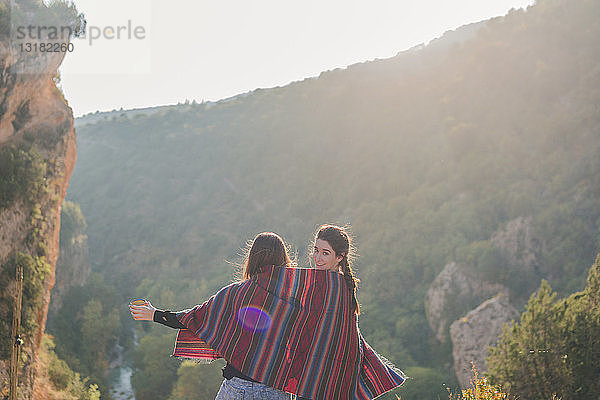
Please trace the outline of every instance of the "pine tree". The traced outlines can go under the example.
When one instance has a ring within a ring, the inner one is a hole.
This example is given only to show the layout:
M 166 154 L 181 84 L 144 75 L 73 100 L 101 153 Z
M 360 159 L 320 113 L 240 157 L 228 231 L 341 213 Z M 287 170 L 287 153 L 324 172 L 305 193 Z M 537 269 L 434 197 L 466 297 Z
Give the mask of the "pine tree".
M 512 327 L 505 326 L 503 333 L 497 346 L 490 349 L 490 355 L 488 359 L 489 375 L 492 382 L 500 384 L 509 389 L 510 393 L 524 400 L 550 399 L 555 395 L 564 400 L 579 400 L 595 398 L 600 391 L 600 255 L 590 271 L 585 290 L 574 294 L 566 299 L 555 301 L 556 295 L 545 280 L 536 294 L 532 295 L 519 323 L 515 323 Z
M 569 297 L 565 302 L 566 311 L 562 325 L 567 334 L 565 338 L 568 359 L 567 361 L 573 375 L 573 399 L 596 399 L 600 394 L 600 254 L 589 273 L 585 290 Z

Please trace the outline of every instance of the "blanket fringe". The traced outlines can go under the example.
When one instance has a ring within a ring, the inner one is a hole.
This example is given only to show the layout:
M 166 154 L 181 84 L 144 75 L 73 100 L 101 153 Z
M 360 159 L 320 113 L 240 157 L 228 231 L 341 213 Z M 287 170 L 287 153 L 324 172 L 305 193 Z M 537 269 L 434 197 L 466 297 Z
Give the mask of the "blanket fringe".
M 171 358 L 177 359 L 183 361 L 191 361 L 197 364 L 200 364 L 207 365 L 211 364 L 216 360 L 212 359 L 211 360 L 205 359 L 201 359 L 189 357 L 182 356 L 178 356 L 170 355 Z

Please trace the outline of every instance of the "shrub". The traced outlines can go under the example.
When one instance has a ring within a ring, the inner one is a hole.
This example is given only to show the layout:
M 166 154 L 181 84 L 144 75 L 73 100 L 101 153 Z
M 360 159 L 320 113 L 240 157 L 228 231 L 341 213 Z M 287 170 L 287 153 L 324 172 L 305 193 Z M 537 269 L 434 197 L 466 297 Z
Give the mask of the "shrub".
M 17 200 L 22 200 L 28 203 L 32 203 L 37 198 L 40 191 L 45 184 L 46 165 L 39 153 L 34 149 L 26 150 L 13 146 L 9 146 L 4 149 L 0 150 L 0 208 L 5 208 L 9 206 Z
M 54 388 L 59 393 L 55 393 L 56 397 L 51 397 L 66 400 L 76 399 L 81 400 L 100 400 L 100 393 L 96 384 L 88 384 L 89 378 L 81 378 L 79 373 L 72 371 L 64 360 L 60 359 L 54 352 L 55 345 L 51 336 L 44 335 L 42 342 L 42 347 L 40 357 L 47 357 L 48 363 L 48 376 Z
M 471 387 L 465 390 L 461 390 L 459 394 L 450 393 L 449 398 L 451 400 L 504 400 L 508 398 L 508 394 L 504 392 L 500 385 L 491 385 L 485 377 L 480 377 L 479 372 L 473 364 L 472 370 L 473 372 L 473 377 L 471 380 Z
M 50 363 L 48 372 L 50 379 L 53 384 L 57 389 L 62 390 L 66 389 L 71 381 L 74 377 L 72 372 L 64 360 L 60 359 L 57 357 L 51 357 Z

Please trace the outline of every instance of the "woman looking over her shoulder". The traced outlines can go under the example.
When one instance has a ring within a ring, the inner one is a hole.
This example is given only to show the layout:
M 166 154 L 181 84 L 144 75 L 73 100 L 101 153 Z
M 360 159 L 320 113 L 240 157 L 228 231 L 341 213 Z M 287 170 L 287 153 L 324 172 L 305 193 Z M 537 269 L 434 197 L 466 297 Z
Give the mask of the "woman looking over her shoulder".
M 356 294 L 357 285 L 359 281 L 355 276 L 351 263 L 356 258 L 356 251 L 352 243 L 352 238 L 347 228 L 329 224 L 324 224 L 317 229 L 312 244 L 312 259 L 315 268 L 335 272 L 342 275 L 347 288 L 351 295 L 351 306 L 354 313 L 354 320 L 361 345 L 361 360 L 359 366 L 359 374 L 356 388 L 352 398 L 367 399 L 372 399 L 402 384 L 406 378 L 403 372 L 398 369 L 383 357 L 377 354 L 364 340 L 358 329 L 358 322 L 356 318 L 360 313 L 360 309 Z
M 355 256 L 355 250 L 352 245 L 352 240 L 350 235 L 345 228 L 334 225 L 326 224 L 320 226 L 316 231 L 312 247 L 312 256 L 316 269 L 321 269 L 339 272 L 343 274 L 348 287 L 352 291 L 353 299 L 353 304 L 356 315 L 360 314 L 359 306 L 356 297 L 356 288 L 359 281 L 354 275 L 350 262 Z

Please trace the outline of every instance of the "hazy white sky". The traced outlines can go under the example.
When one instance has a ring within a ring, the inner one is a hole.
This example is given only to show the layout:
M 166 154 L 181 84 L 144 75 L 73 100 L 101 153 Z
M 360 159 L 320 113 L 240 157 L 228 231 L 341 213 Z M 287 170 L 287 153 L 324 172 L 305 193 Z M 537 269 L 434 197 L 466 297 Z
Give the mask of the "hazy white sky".
M 176 103 L 187 100 L 217 100 L 258 88 L 278 86 L 319 74 L 323 71 L 378 58 L 387 58 L 418 44 L 424 43 L 462 25 L 505 14 L 512 8 L 522 8 L 532 4 L 534 0 L 317 0 L 290 1 L 286 0 L 181 0 L 173 1 L 141 0 L 75 0 L 78 9 L 86 15 L 88 26 L 86 37 L 74 39 L 74 51 L 67 55 L 60 69 L 63 91 L 76 116 L 99 110 L 125 109 Z

